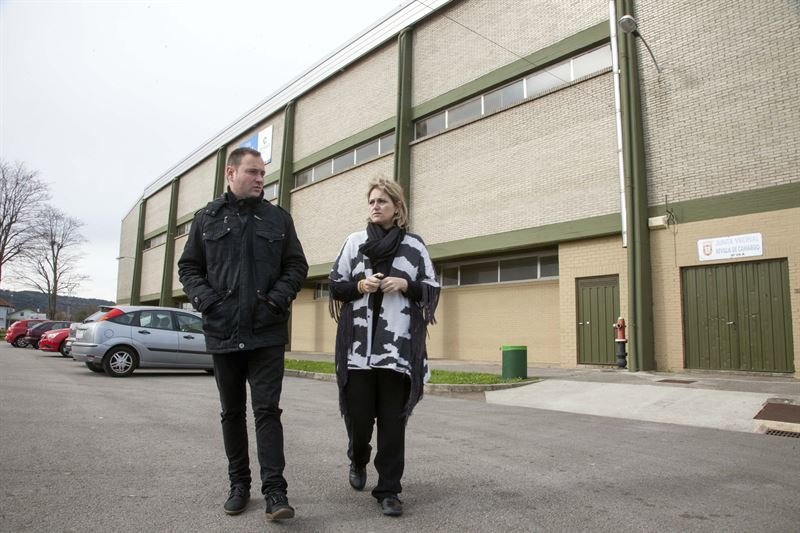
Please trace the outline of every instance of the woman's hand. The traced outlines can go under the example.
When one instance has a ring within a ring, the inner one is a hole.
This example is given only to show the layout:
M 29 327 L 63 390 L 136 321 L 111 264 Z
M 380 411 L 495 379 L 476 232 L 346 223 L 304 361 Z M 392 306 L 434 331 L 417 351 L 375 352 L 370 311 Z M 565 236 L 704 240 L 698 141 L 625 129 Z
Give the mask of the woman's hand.
M 406 279 L 397 277 L 385 277 L 380 283 L 380 287 L 383 293 L 404 292 L 408 289 L 408 283 Z
M 378 273 L 371 276 L 365 278 L 359 281 L 358 287 L 359 291 L 363 294 L 368 293 L 373 293 L 377 291 L 381 286 L 381 280 L 384 274 Z

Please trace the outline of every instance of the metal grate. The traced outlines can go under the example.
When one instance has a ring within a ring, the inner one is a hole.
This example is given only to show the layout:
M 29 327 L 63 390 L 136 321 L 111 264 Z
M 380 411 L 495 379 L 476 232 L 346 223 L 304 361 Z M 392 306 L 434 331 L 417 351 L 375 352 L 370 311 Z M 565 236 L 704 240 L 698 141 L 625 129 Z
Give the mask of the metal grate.
M 785 431 L 779 430 L 770 429 L 764 434 L 768 435 L 785 437 L 796 438 L 800 438 L 800 432 Z
M 669 379 L 662 379 L 657 382 L 666 383 L 688 384 L 695 383 L 695 381 L 693 380 L 670 379 Z

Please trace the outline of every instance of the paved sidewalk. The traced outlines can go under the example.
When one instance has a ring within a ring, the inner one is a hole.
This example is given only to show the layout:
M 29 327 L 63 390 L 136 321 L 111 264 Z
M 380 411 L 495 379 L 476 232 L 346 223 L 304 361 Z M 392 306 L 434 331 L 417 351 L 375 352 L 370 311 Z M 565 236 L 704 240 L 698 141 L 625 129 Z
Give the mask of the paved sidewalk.
M 761 432 L 771 429 L 800 432 L 800 424 L 777 420 L 753 419 L 767 403 L 780 403 L 800 412 L 800 380 L 789 376 L 717 372 L 688 371 L 683 373 L 649 372 L 632 372 L 610 368 L 554 368 L 528 367 L 528 376 L 543 378 L 532 384 L 501 390 L 485 390 L 485 400 L 490 403 L 609 417 L 747 432 Z M 433 369 L 495 373 L 501 374 L 501 364 L 433 359 L 428 362 Z M 291 358 L 332 361 L 332 355 L 314 353 L 292 352 L 286 355 Z

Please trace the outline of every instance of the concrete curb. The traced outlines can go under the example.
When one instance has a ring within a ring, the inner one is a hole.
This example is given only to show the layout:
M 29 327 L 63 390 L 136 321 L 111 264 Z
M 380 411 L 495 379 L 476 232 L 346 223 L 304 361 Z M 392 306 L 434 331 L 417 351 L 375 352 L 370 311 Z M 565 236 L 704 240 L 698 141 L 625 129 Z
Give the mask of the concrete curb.
M 524 381 L 510 383 L 488 384 L 425 384 L 424 393 L 451 392 L 465 393 L 468 392 L 482 392 L 508 389 L 531 384 L 540 381 L 538 378 L 534 378 Z M 335 374 L 327 373 L 322 373 L 290 369 L 285 369 L 284 376 L 312 379 L 331 382 L 335 382 L 336 378 Z

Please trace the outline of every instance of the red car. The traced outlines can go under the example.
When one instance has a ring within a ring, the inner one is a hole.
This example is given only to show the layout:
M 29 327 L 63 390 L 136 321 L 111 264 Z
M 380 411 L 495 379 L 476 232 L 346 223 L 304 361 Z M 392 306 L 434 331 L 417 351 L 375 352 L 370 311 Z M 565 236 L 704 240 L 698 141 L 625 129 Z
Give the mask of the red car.
M 45 321 L 42 319 L 34 319 L 32 320 L 19 320 L 13 323 L 6 332 L 6 340 L 14 346 L 21 348 L 26 347 L 28 343 L 24 338 L 27 334 L 27 330 L 35 325 Z
M 68 355 L 65 349 L 65 342 L 69 333 L 69 328 L 64 328 L 62 329 L 57 329 L 44 333 L 40 339 L 38 345 L 40 350 L 48 352 L 60 352 L 62 357 L 67 357 Z

